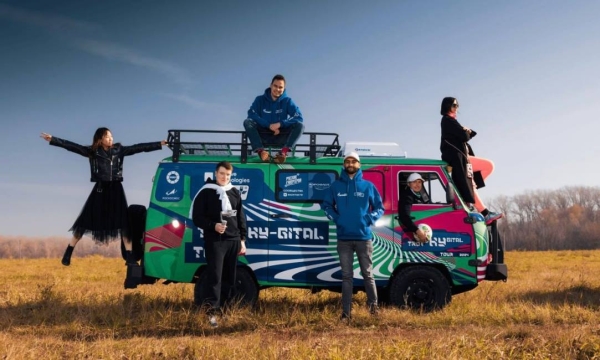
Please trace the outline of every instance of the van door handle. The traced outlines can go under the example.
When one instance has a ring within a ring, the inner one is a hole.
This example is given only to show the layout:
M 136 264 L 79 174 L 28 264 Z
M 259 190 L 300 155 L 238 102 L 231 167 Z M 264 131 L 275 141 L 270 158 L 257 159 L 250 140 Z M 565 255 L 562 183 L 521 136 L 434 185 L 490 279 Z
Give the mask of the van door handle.
M 273 218 L 289 218 L 292 216 L 289 214 L 285 213 L 282 213 L 278 214 L 270 214 L 270 217 Z

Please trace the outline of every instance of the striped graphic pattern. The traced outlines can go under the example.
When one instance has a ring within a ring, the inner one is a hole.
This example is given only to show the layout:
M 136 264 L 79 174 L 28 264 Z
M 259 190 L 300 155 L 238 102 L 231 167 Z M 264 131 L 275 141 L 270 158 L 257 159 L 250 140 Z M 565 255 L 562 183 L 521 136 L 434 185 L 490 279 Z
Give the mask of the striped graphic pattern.
M 251 268 L 255 271 L 264 270 L 268 267 L 272 272 L 275 268 L 282 269 L 271 275 L 274 281 L 297 282 L 299 278 L 308 278 L 316 283 L 329 282 L 333 285 L 341 283 L 341 272 L 337 250 L 337 238 L 335 225 L 329 224 L 329 245 L 292 244 L 270 244 L 269 248 L 255 247 L 249 242 L 246 257 Z M 396 267 L 402 263 L 441 264 L 451 272 L 457 268 L 455 264 L 440 258 L 428 252 L 412 251 L 402 251 L 397 233 L 394 237 L 394 230 L 384 227 L 373 228 L 374 234 L 374 243 L 373 264 L 374 276 L 379 286 L 385 286 Z M 279 219 L 287 222 L 311 221 L 328 221 L 317 203 L 308 207 L 294 206 L 264 199 L 258 204 L 245 204 L 244 209 L 247 215 L 248 227 L 254 221 L 268 221 L 271 215 L 285 214 L 290 217 Z M 354 261 L 354 280 L 362 280 L 358 260 Z M 468 273 L 456 272 L 457 278 L 467 280 Z M 309 271 L 311 275 L 302 274 Z M 300 283 L 296 285 L 310 285 Z

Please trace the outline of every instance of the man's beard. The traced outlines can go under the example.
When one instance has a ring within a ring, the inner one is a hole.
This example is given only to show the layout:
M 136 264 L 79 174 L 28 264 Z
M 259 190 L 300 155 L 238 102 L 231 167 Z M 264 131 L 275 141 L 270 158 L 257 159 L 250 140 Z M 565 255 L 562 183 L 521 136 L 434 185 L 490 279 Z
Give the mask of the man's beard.
M 350 167 L 346 167 L 345 169 L 347 173 L 353 175 L 351 174 L 355 174 L 358 170 L 358 169 L 352 166 L 348 166 Z

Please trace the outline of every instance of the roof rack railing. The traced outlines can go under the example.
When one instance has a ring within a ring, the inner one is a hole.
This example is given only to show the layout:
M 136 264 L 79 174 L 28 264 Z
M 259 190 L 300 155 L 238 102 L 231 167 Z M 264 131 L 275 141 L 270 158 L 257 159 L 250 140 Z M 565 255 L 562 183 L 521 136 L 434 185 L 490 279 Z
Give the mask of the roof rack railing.
M 208 155 L 239 155 L 241 163 L 246 163 L 249 155 L 251 154 L 251 147 L 245 131 L 215 130 L 169 130 L 167 140 L 169 148 L 173 151 L 172 162 L 178 162 L 181 154 Z M 302 154 L 310 159 L 310 164 L 315 164 L 318 157 L 334 157 L 338 155 L 341 147 L 339 143 L 339 135 L 335 133 L 315 132 L 304 132 L 298 143 L 293 150 L 295 154 Z M 263 144 L 267 147 L 273 149 L 279 149 L 281 145 L 271 144 Z M 309 140 L 309 144 L 300 142 L 307 137 Z M 183 141 L 182 137 L 186 137 L 186 141 Z

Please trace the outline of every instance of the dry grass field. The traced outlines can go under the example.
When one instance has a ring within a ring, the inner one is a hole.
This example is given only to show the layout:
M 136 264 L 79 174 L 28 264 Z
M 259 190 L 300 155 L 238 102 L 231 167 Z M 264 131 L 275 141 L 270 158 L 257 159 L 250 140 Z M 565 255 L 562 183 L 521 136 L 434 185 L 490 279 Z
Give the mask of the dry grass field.
M 355 294 L 354 320 L 349 324 L 339 323 L 340 295 L 326 291 L 316 294 L 297 289 L 269 289 L 261 291 L 258 307 L 254 309 L 230 309 L 216 330 L 210 327 L 205 316 L 195 311 L 192 305 L 193 284 L 147 285 L 134 290 L 123 290 L 125 271 L 122 260 L 97 256 L 74 258 L 72 266 L 63 268 L 58 259 L 0 259 L 0 359 L 49 359 L 68 358 L 113 359 L 593 359 L 600 359 L 600 251 L 592 251 L 528 252 L 508 252 L 509 280 L 505 283 L 486 282 L 473 291 L 455 296 L 451 304 L 442 311 L 425 314 L 384 306 L 379 317 L 371 318 L 364 306 L 366 298 L 364 293 Z

